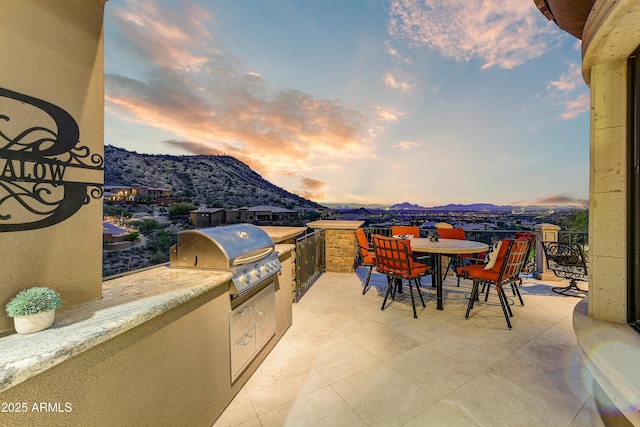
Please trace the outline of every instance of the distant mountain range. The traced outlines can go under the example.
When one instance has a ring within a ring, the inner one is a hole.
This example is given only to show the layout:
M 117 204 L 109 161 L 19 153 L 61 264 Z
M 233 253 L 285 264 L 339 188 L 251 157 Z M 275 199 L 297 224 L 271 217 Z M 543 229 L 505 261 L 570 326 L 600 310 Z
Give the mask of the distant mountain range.
M 450 204 L 442 206 L 425 207 L 407 202 L 392 205 L 387 209 L 391 210 L 408 210 L 412 211 L 421 210 L 438 210 L 461 211 L 467 210 L 472 211 L 485 211 L 508 210 L 517 208 L 513 206 L 500 206 L 492 204 L 484 203 L 466 204 L 468 205 L 460 204 Z
M 230 156 L 212 155 L 197 155 L 185 156 L 140 154 L 116 147 L 107 145 L 104 149 L 105 168 L 104 179 L 105 185 L 125 185 L 138 184 L 169 189 L 173 196 L 189 198 L 195 205 L 202 204 L 215 207 L 233 208 L 266 205 L 297 209 L 315 209 L 323 207 L 316 203 L 289 192 L 269 182 L 242 162 Z
M 498 205 L 486 203 L 462 204 L 450 204 L 438 206 L 425 207 L 407 202 L 396 204 L 390 206 L 378 205 L 346 204 L 328 204 L 331 208 L 356 214 L 358 209 L 370 212 L 378 210 L 401 211 L 419 211 L 423 210 L 434 211 L 449 211 L 453 212 L 466 211 L 480 212 L 484 211 L 493 212 L 500 212 L 524 209 L 528 210 L 555 209 L 562 210 L 585 209 L 581 206 L 562 205 L 558 206 L 536 206 L 506 205 Z
M 105 169 L 105 185 L 125 185 L 138 184 L 169 189 L 174 196 L 187 198 L 197 205 L 201 204 L 214 207 L 233 208 L 265 205 L 276 206 L 292 209 L 321 209 L 326 207 L 289 192 L 269 182 L 242 162 L 230 156 L 218 155 L 187 155 L 183 156 L 143 154 L 108 145 L 104 147 Z M 359 208 L 369 211 L 383 210 L 406 211 L 435 210 L 460 211 L 504 211 L 524 208 L 520 206 L 501 206 L 485 203 L 465 204 L 450 204 L 442 206 L 425 207 L 407 202 L 403 202 L 389 206 L 374 204 L 326 204 L 327 207 L 343 211 L 353 211 Z M 575 206 L 559 206 L 555 209 L 575 209 Z M 541 209 L 544 207 L 534 206 L 526 209 Z

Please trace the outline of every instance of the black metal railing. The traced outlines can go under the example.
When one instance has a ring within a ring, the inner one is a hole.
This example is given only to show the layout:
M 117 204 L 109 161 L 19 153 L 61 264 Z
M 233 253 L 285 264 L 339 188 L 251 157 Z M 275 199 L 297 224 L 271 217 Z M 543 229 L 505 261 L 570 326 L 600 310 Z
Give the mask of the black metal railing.
M 468 240 L 478 241 L 492 245 L 506 238 L 513 238 L 517 232 L 533 232 L 533 230 L 496 230 L 465 230 L 465 234 Z M 558 233 L 558 241 L 568 243 L 579 243 L 584 246 L 588 245 L 588 232 L 584 231 L 576 231 L 560 230 Z M 380 234 L 386 236 L 391 236 L 391 227 L 363 227 L 365 234 L 369 239 L 372 234 Z M 426 237 L 430 233 L 435 232 L 435 229 L 420 229 L 420 237 Z
M 565 230 L 560 230 L 558 233 L 558 241 L 562 243 L 566 243 L 571 244 L 578 243 L 584 247 L 588 247 L 588 232 L 575 231 Z
M 465 230 L 465 236 L 470 240 L 482 242 L 492 246 L 503 239 L 514 238 L 516 233 L 523 232 L 535 232 L 532 230 L 499 230 Z M 558 233 L 558 241 L 568 243 L 577 243 L 581 244 L 586 254 L 588 254 L 588 232 L 584 231 L 560 230 Z M 370 236 L 374 234 L 379 234 L 387 236 L 391 236 L 391 227 L 364 227 L 365 234 L 370 242 Z M 526 271 L 532 273 L 536 267 L 535 265 L 536 259 L 536 251 L 537 247 L 534 246 L 530 253 L 529 259 L 525 267 Z M 427 237 L 430 233 L 434 233 L 435 229 L 420 228 L 420 237 Z
M 296 239 L 296 284 L 294 292 L 294 302 L 298 302 L 317 280 L 326 271 L 325 246 L 325 235 L 324 230 L 319 230 Z M 486 243 L 492 245 L 505 238 L 514 238 L 516 233 L 526 230 L 464 230 L 467 239 Z M 588 233 L 575 231 L 558 231 L 558 241 L 572 243 L 580 243 L 586 250 L 588 246 Z M 369 242 L 373 233 L 391 237 L 391 227 L 362 227 Z M 527 273 L 533 273 L 535 268 L 536 252 L 536 247 L 533 247 L 526 267 Z M 420 237 L 427 237 L 430 233 L 434 233 L 436 229 L 420 229 Z
M 299 302 L 302 297 L 315 282 L 324 272 L 326 268 L 325 251 L 325 234 L 324 230 L 319 230 L 296 239 L 296 284 L 294 292 L 294 302 Z

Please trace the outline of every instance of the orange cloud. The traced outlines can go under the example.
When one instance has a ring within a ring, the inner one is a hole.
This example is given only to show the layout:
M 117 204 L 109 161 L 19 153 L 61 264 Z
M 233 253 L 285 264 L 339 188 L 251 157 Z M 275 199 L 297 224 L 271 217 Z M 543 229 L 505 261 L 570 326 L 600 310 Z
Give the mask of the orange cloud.
M 180 5 L 182 12 L 168 11 L 166 7 L 155 1 L 130 2 L 123 6 L 110 9 L 109 16 L 113 17 L 113 23 L 120 33 L 125 41 L 121 46 L 129 51 L 132 56 L 149 61 L 161 67 L 194 71 L 200 69 L 208 60 L 207 56 L 210 52 L 208 47 L 213 41 L 209 34 L 204 29 L 206 25 L 214 20 L 205 9 L 191 3 L 184 3 Z M 186 45 L 191 47 L 185 50 Z
M 589 199 L 581 199 L 568 196 L 564 194 L 560 194 L 558 195 L 553 195 L 538 199 L 532 202 L 532 204 L 537 205 L 545 206 L 558 205 L 577 205 L 587 207 L 589 206 Z
M 410 82 L 408 77 L 400 75 L 397 71 L 394 75 L 391 72 L 387 72 L 384 77 L 384 81 L 387 86 L 392 89 L 404 93 L 412 93 L 414 90 L 416 85 Z
M 565 120 L 569 120 L 574 118 L 581 114 L 590 111 L 590 94 L 582 94 L 576 99 L 572 101 L 563 102 L 565 109 L 565 113 L 561 114 L 561 118 Z
M 386 122 L 394 122 L 396 121 L 405 114 L 402 113 L 389 108 L 385 108 L 381 106 L 374 106 L 373 109 L 375 114 L 379 120 Z
M 177 137 L 170 143 L 192 153 L 226 153 L 238 158 L 260 173 L 271 174 L 308 169 L 317 155 L 359 157 L 371 155 L 372 124 L 365 113 L 332 100 L 317 99 L 309 94 L 295 90 L 269 91 L 258 72 L 241 72 L 239 61 L 216 46 L 217 42 L 205 25 L 214 21 L 205 11 L 191 5 L 181 12 L 155 2 L 129 2 L 125 7 L 117 8 L 109 16 L 118 30 L 119 46 L 124 46 L 130 55 L 143 58 L 147 68 L 135 78 L 113 73 L 105 74 L 105 107 L 107 112 L 123 119 L 166 131 Z
M 507 69 L 513 68 L 541 55 L 553 45 L 558 43 L 558 33 L 549 30 L 552 25 L 539 18 L 539 13 L 532 1 L 506 0 L 497 2 L 460 0 L 425 0 L 418 2 L 414 0 L 392 0 L 390 8 L 389 34 L 398 38 L 409 40 L 412 46 L 426 46 L 458 61 L 468 61 L 475 57 L 484 62 L 481 68 L 485 69 L 495 66 Z
M 572 63 L 568 71 L 561 75 L 559 79 L 550 83 L 549 82 L 548 90 L 555 89 L 562 91 L 572 91 L 577 87 L 584 82 L 582 74 L 582 69 L 580 65 Z
M 327 185 L 320 181 L 313 179 L 305 177 L 301 177 L 301 185 L 302 191 L 300 194 L 300 196 L 313 201 L 323 200 L 326 198 L 325 193 Z
M 400 141 L 393 145 L 394 148 L 399 148 L 403 150 L 409 150 L 416 147 L 420 146 L 421 144 L 416 142 L 410 141 Z

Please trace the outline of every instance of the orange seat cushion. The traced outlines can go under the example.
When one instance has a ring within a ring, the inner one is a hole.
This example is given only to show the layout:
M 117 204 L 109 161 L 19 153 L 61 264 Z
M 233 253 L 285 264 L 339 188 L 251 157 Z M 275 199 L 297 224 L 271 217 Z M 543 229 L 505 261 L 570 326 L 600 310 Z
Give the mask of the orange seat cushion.
M 438 228 L 437 232 L 440 238 L 449 239 L 466 240 L 466 237 L 463 229 L 461 228 L 443 229 Z
M 498 272 L 492 270 L 485 270 L 483 264 L 475 264 L 467 266 L 456 268 L 456 272 L 459 276 L 472 279 L 478 279 L 488 281 L 497 281 L 499 277 L 499 269 Z
M 369 251 L 363 258 L 363 264 L 375 264 L 375 253 Z

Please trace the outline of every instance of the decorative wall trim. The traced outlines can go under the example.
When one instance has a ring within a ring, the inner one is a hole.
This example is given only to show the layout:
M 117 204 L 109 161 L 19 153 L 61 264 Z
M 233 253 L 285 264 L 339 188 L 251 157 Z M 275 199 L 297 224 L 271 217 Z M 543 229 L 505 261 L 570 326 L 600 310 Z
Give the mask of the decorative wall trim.
M 92 180 L 87 178 L 91 176 L 90 171 L 103 172 L 105 162 L 100 154 L 91 154 L 89 147 L 79 145 L 80 132 L 77 123 L 71 115 L 61 108 L 48 102 L 0 87 L 0 97 L 8 98 L 30 105 L 51 117 L 57 129 L 53 130 L 36 123 L 25 129 L 17 132 L 3 130 L 13 118 L 10 111 L 3 111 L 0 103 L 0 232 L 30 230 L 48 227 L 64 221 L 73 215 L 84 205 L 95 199 L 101 200 L 103 193 L 101 179 Z

